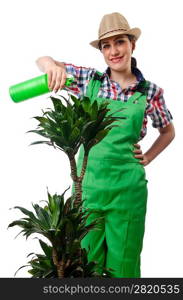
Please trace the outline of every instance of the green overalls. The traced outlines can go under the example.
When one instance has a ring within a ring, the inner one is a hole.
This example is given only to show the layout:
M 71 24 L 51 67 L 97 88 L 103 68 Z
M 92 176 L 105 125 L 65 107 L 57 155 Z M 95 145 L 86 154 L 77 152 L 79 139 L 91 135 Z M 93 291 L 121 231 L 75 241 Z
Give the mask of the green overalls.
M 82 198 L 85 199 L 84 206 L 93 210 L 98 209 L 97 213 L 95 212 L 89 217 L 88 222 L 100 216 L 104 216 L 104 220 L 101 225 L 102 230 L 93 230 L 88 233 L 82 241 L 82 248 L 89 249 L 88 260 L 97 261 L 103 266 L 114 269 L 112 273 L 112 277 L 125 278 L 141 277 L 140 270 L 140 254 L 142 249 L 145 224 L 146 207 L 147 197 L 147 182 L 144 167 L 134 155 L 135 144 L 138 140 L 142 126 L 146 104 L 146 96 L 140 92 L 136 92 L 129 98 L 127 102 L 117 101 L 111 99 L 101 98 L 97 98 L 98 92 L 100 87 L 101 81 L 92 79 L 89 83 L 87 92 L 87 96 L 93 101 L 101 102 L 106 100 L 111 103 L 107 106 L 111 110 L 107 113 L 112 113 L 122 108 L 126 108 L 114 115 L 127 118 L 112 123 L 119 126 L 112 128 L 104 139 L 92 148 L 89 153 L 88 162 L 83 181 L 82 189 L 83 191 Z M 78 171 L 78 175 L 80 174 L 84 151 L 82 146 L 81 146 L 77 163 Z

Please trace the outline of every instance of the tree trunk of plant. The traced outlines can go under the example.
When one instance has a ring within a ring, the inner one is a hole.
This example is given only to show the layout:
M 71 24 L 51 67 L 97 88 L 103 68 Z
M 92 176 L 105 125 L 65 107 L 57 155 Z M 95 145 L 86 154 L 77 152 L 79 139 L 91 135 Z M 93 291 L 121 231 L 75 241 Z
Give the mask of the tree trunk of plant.
M 83 159 L 83 162 L 80 176 L 77 176 L 77 168 L 76 164 L 75 157 L 69 157 L 70 161 L 71 169 L 71 176 L 73 180 L 75 189 L 75 196 L 74 205 L 76 208 L 81 201 L 82 199 L 82 183 L 86 169 L 88 159 L 88 155 L 85 155 Z
M 63 258 L 59 263 L 58 259 L 58 255 L 57 252 L 55 248 L 53 248 L 52 253 L 53 262 L 54 264 L 57 268 L 58 279 L 59 278 L 64 278 L 64 262 Z
M 57 272 L 58 274 L 58 278 L 64 278 L 64 269 L 65 263 L 63 259 L 58 263 Z

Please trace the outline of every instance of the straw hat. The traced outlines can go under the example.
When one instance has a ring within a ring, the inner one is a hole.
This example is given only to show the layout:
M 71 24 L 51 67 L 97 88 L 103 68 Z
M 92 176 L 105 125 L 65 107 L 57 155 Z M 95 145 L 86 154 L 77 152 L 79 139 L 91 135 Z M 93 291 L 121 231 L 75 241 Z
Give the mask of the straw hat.
M 114 36 L 120 34 L 126 34 L 133 35 L 137 41 L 141 33 L 141 30 L 138 28 L 130 28 L 128 22 L 124 16 L 119 13 L 116 12 L 114 13 L 104 15 L 101 21 L 99 28 L 98 35 L 98 39 L 91 42 L 90 41 L 90 45 L 98 49 L 99 49 L 99 41 L 106 38 Z

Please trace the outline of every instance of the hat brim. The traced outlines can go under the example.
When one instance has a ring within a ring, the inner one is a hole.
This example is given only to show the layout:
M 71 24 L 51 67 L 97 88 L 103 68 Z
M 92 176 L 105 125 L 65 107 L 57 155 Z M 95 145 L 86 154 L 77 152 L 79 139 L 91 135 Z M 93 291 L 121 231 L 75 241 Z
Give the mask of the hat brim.
M 95 40 L 91 42 L 90 41 L 90 45 L 96 48 L 97 49 L 99 49 L 99 45 L 98 47 L 100 41 L 106 38 L 111 37 L 116 35 L 125 34 L 132 35 L 134 36 L 136 40 L 140 37 L 141 33 L 141 30 L 138 28 L 133 28 L 125 31 L 120 29 L 118 30 L 116 30 L 112 32 L 107 33 L 100 39 Z

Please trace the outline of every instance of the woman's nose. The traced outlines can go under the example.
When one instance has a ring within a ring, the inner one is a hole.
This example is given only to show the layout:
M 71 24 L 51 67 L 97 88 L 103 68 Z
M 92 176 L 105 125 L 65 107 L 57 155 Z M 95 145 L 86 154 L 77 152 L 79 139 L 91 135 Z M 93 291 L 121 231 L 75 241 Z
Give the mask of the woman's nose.
M 110 51 L 111 49 L 111 55 L 115 56 L 119 54 L 119 50 L 117 46 L 116 45 L 112 45 Z

